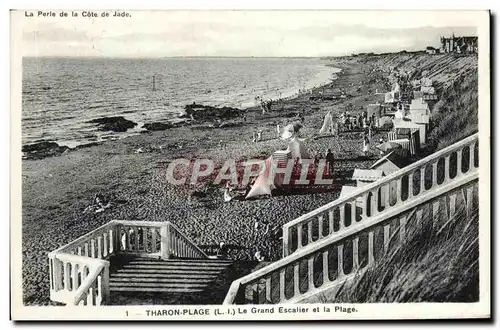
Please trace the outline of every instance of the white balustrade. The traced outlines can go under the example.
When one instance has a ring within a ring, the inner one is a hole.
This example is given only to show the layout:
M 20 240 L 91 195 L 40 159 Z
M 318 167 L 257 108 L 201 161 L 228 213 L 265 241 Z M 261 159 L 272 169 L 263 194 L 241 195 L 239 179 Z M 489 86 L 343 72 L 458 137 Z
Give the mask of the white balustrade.
M 357 204 L 361 209 L 361 221 L 369 221 L 380 212 L 387 212 L 392 208 L 403 207 L 403 192 L 408 191 L 405 203 L 415 199 L 422 195 L 426 194 L 443 185 L 459 181 L 463 175 L 478 171 L 474 164 L 475 159 L 474 150 L 475 146 L 478 142 L 478 134 L 475 134 L 455 144 L 445 148 L 384 178 L 364 187 L 352 195 L 338 199 L 283 225 L 283 256 L 286 256 L 305 247 L 313 242 L 310 232 L 320 228 L 317 240 L 324 239 L 332 235 L 337 235 L 357 223 L 356 210 L 352 211 L 350 221 L 346 221 L 345 205 L 355 205 L 359 198 L 364 202 Z M 466 148 L 470 149 L 467 157 L 469 165 L 466 173 L 462 172 L 463 153 Z M 323 235 L 323 214 L 328 214 L 329 222 L 329 235 Z M 454 154 L 456 158 L 456 174 L 451 178 L 450 159 Z M 413 187 L 413 180 L 416 173 L 420 175 L 420 188 L 417 194 Z M 444 173 L 444 181 L 438 184 L 438 173 L 441 169 Z M 426 180 L 426 168 L 431 170 L 430 177 Z M 442 158 L 444 163 L 443 169 L 437 164 Z M 338 230 L 334 230 L 334 222 L 339 222 Z M 307 234 L 302 228 L 307 223 Z M 408 184 L 404 179 L 408 178 Z M 395 202 L 391 206 L 391 200 Z
M 105 260 L 115 255 L 120 254 L 160 257 L 167 259 L 172 257 L 181 258 L 205 259 L 209 257 L 175 226 L 169 222 L 127 221 L 122 220 L 114 220 L 76 239 L 70 243 L 54 251 L 49 254 L 49 275 L 51 300 L 61 302 L 69 305 L 88 306 L 97 306 L 106 303 L 109 295 L 109 261 Z

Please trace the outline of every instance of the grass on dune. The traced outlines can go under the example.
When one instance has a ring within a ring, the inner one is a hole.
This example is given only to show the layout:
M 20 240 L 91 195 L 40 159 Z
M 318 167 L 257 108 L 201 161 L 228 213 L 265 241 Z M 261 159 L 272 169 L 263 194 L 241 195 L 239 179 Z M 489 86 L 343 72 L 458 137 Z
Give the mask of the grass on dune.
M 433 221 L 431 217 L 424 218 L 419 225 L 410 226 L 406 242 L 398 246 L 356 280 L 350 283 L 346 282 L 335 295 L 324 294 L 318 297 L 319 302 L 326 303 L 336 302 L 351 303 L 397 302 L 474 302 L 479 300 L 479 263 L 478 208 L 474 209 L 468 216 L 463 208 L 440 228 L 433 227 Z

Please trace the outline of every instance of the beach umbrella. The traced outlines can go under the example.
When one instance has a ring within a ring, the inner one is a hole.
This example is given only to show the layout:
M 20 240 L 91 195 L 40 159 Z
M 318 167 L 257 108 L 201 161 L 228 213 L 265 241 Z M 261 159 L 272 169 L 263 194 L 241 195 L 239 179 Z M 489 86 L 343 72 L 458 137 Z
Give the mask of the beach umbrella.
M 375 146 L 375 147 L 380 150 L 385 152 L 400 148 L 402 148 L 402 146 L 400 144 L 392 142 L 385 142 Z

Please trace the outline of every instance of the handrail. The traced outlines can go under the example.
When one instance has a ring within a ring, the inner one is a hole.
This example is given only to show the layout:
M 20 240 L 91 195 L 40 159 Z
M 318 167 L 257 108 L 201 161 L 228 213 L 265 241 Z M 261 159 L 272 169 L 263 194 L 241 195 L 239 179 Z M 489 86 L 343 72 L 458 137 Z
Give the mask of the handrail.
M 116 223 L 115 220 L 113 220 L 109 222 L 73 240 L 67 244 L 51 252 L 63 252 L 68 249 L 75 245 L 77 245 L 82 242 L 84 242 L 87 238 L 92 237 L 95 233 L 99 232 L 108 228 L 112 228 Z
M 352 217 L 356 216 L 356 200 L 362 200 L 365 204 L 362 208 L 361 220 L 369 219 L 375 214 L 379 212 L 379 204 L 384 206 L 382 213 L 403 203 L 402 188 L 404 177 L 408 175 L 408 196 L 404 203 L 426 191 L 424 186 L 425 172 L 428 165 L 432 165 L 432 189 L 437 185 L 437 168 L 439 160 L 444 158 L 445 174 L 445 180 L 455 180 L 464 174 L 461 170 L 461 166 L 457 165 L 457 177 L 450 178 L 450 159 L 452 154 L 457 153 L 457 163 L 462 164 L 462 153 L 465 147 L 469 147 L 471 165 L 475 158 L 473 149 L 478 139 L 478 134 L 476 133 L 460 141 L 374 182 L 360 188 L 350 195 L 335 200 L 318 208 L 283 225 L 283 256 L 293 253 L 292 248 L 292 243 L 297 235 L 297 250 L 312 242 L 312 229 L 315 223 L 319 228 L 319 238 L 323 239 L 334 232 L 334 212 L 340 211 L 339 230 L 334 233 L 339 233 L 356 221 Z M 414 194 L 413 187 L 413 174 L 420 170 L 421 184 L 418 194 Z M 329 234 L 323 234 L 323 215 L 328 211 L 329 223 Z M 352 212 L 350 225 L 345 225 L 345 206 L 350 206 Z M 302 228 L 304 224 L 308 224 L 308 242 L 302 245 Z M 396 197 L 396 203 L 391 205 L 390 201 L 391 197 Z M 297 234 L 291 230 L 297 228 Z M 475 166 L 469 166 L 469 171 Z M 394 185 L 396 192 L 392 191 Z M 370 201 L 372 206 L 368 207 Z
M 193 249 L 200 254 L 205 258 L 208 259 L 209 257 L 205 252 L 198 247 L 195 243 L 179 230 L 179 228 L 172 223 L 170 222 L 167 223 L 170 225 L 171 229 L 172 228 L 188 243 L 189 247 Z
M 256 281 L 262 279 L 269 278 L 270 274 L 305 259 L 312 254 L 314 254 L 331 245 L 347 239 L 362 232 L 372 228 L 397 215 L 405 210 L 409 210 L 422 204 L 430 201 L 459 186 L 464 185 L 480 177 L 477 171 L 473 171 L 465 174 L 458 180 L 440 186 L 426 194 L 420 195 L 403 206 L 392 208 L 386 212 L 375 215 L 371 222 L 360 222 L 352 225 L 336 235 L 329 236 L 324 239 L 308 245 L 287 256 L 260 269 L 236 280 L 231 284 L 223 304 L 233 304 L 242 286 Z
M 152 227 L 156 227 L 158 228 L 165 224 L 165 222 L 154 222 L 150 221 L 132 220 L 112 220 L 113 223 L 121 225 L 130 226 Z
M 73 305 L 77 306 L 84 297 L 102 270 L 110 266 L 108 261 L 92 259 L 92 258 L 87 259 L 91 259 L 94 264 L 98 264 L 97 267 L 93 268 L 89 273 L 85 279 L 77 290 L 73 299 Z
M 390 182 L 405 175 L 409 172 L 423 166 L 427 165 L 430 161 L 444 156 L 455 151 L 457 147 L 466 146 L 475 141 L 478 137 L 478 132 L 458 142 L 424 158 L 412 164 L 405 167 L 404 168 L 363 187 L 351 195 L 339 198 L 312 211 L 297 218 L 283 225 L 283 230 L 289 227 L 303 222 L 311 217 L 327 211 L 333 207 L 355 199 L 367 192 Z

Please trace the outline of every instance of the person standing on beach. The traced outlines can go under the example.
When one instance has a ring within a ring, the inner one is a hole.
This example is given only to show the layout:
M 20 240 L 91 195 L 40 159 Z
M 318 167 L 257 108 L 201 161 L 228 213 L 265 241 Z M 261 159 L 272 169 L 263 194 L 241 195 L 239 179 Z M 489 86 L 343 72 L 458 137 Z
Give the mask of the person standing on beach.
M 364 156 L 366 156 L 368 151 L 369 151 L 370 147 L 370 144 L 369 139 L 367 134 L 364 134 L 363 143 L 363 152 Z
M 334 165 L 333 167 L 334 160 L 334 156 L 331 150 L 332 149 L 328 149 L 325 157 L 326 159 L 326 163 L 328 167 L 328 174 L 329 176 L 333 176 L 333 171 Z
M 277 128 L 276 126 L 277 130 L 277 138 L 279 139 L 281 135 L 281 134 L 280 130 L 281 132 L 280 124 L 277 124 Z

